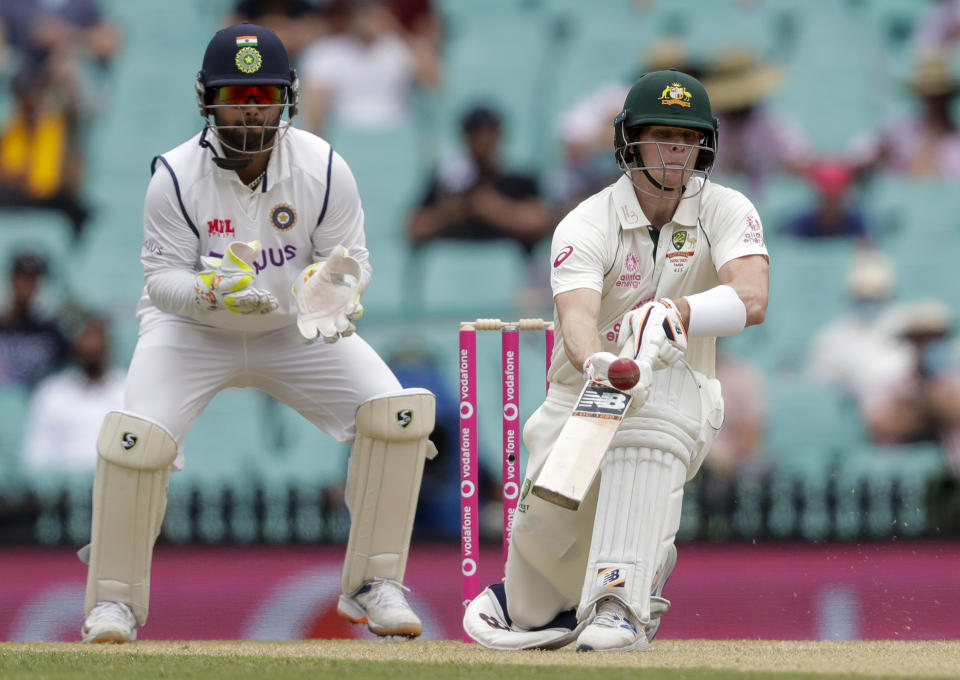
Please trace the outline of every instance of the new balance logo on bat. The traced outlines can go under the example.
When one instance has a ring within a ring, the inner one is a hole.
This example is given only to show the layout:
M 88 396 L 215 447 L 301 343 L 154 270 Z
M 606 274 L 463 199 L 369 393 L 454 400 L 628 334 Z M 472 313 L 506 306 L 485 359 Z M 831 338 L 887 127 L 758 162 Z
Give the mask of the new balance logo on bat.
M 622 416 L 629 402 L 629 395 L 611 387 L 606 386 L 600 383 L 592 382 L 584 391 L 574 410 L 574 415 L 579 415 L 605 417 L 618 417 Z

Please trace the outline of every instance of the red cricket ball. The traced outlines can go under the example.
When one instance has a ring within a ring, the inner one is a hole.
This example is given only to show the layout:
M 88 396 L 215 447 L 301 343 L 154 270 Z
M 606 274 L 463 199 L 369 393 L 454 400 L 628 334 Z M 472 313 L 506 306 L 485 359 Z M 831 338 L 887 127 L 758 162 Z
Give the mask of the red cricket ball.
M 636 362 L 628 358 L 619 358 L 610 364 L 608 371 L 608 380 L 612 386 L 620 390 L 628 390 L 634 387 L 637 383 L 640 377 L 640 372 Z

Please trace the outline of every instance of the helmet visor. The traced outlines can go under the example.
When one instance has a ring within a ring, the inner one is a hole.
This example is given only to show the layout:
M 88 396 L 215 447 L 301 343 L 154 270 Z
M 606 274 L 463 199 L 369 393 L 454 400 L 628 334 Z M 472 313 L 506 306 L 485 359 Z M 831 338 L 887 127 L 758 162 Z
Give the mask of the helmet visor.
M 257 85 L 253 86 L 243 85 L 229 85 L 217 88 L 217 94 L 220 101 L 228 105 L 241 106 L 251 103 L 259 105 L 277 105 L 283 102 L 286 87 L 275 85 Z

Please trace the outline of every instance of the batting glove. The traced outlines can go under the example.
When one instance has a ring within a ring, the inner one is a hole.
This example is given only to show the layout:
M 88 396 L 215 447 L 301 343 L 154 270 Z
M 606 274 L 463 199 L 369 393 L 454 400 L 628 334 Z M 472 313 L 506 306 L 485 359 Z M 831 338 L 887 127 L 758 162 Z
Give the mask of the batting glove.
M 637 309 L 629 311 L 622 319 L 618 336 L 618 343 L 622 344 L 632 335 L 635 346 L 635 356 L 639 356 L 644 347 L 648 345 L 652 348 L 646 355 L 650 357 L 653 370 L 658 370 L 674 364 L 682 358 L 687 347 L 687 335 L 679 312 L 672 300 L 664 297 L 646 303 Z
M 618 357 L 610 352 L 605 352 L 601 351 L 590 355 L 585 361 L 582 367 L 584 377 L 588 381 L 604 381 L 608 379 L 608 371 L 610 364 L 614 362 Z
M 222 258 L 201 257 L 204 269 L 196 276 L 194 285 L 195 301 L 210 311 L 224 309 L 241 314 L 259 313 L 265 314 L 277 309 L 278 303 L 273 294 L 266 290 L 256 288 L 251 285 L 255 280 L 256 272 L 253 264 L 259 251 L 259 241 L 253 241 L 248 243 L 236 241 L 229 243 L 226 255 Z

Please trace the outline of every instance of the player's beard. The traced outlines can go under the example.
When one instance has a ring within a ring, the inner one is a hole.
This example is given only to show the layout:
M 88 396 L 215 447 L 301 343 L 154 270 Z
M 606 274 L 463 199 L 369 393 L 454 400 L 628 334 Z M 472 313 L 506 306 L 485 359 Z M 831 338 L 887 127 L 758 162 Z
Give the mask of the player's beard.
M 271 125 L 262 124 L 258 125 L 220 127 L 217 132 L 224 142 L 232 149 L 244 153 L 258 153 L 271 147 L 278 130 L 277 124 Z

